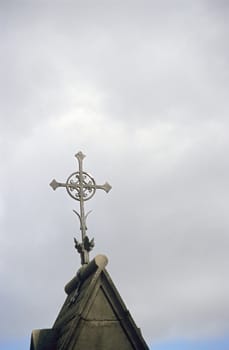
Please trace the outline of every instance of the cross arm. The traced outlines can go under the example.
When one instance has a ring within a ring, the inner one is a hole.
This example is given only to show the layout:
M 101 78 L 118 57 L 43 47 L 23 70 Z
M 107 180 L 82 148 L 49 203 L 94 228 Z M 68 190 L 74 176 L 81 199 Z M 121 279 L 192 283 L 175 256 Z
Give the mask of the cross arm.
M 105 191 L 107 194 L 112 188 L 112 186 L 107 182 L 103 185 L 96 185 L 95 188 L 97 189 L 101 189 Z
M 79 187 L 78 185 L 74 184 L 61 183 L 56 181 L 54 178 L 49 185 L 54 189 L 52 190 L 56 190 L 59 187 L 63 187 L 67 188 L 78 189 Z

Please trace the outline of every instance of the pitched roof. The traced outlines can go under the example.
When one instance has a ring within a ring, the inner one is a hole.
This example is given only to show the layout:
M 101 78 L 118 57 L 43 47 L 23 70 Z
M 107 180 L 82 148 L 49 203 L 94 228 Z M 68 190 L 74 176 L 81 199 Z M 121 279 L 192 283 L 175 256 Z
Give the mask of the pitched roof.
M 108 261 L 106 257 L 102 255 L 98 255 L 87 265 L 82 267 L 74 278 L 66 285 L 65 290 L 67 294 L 66 300 L 54 324 L 52 329 L 56 336 L 56 343 L 55 345 L 57 350 L 118 350 L 116 349 L 129 350 L 136 349 L 140 350 L 149 349 L 143 338 L 140 330 L 136 325 L 105 268 Z M 43 350 L 43 347 L 37 348 L 35 347 L 30 350 Z

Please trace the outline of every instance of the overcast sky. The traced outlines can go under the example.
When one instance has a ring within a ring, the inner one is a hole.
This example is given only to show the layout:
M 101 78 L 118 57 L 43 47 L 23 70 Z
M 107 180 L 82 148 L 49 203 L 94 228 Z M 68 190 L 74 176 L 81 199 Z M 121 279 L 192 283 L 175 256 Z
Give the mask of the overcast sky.
M 228 116 L 229 54 L 228 39 L 229 3 L 223 0 L 163 1 L 117 1 L 0 0 L 1 43 L 0 88 L 0 155 L 1 161 L 0 184 L 0 309 L 0 339 L 30 337 L 31 329 L 51 327 L 65 298 L 64 287 L 80 266 L 80 260 L 73 244 L 73 236 L 79 237 L 79 224 L 71 209 L 78 209 L 78 204 L 63 189 L 53 192 L 48 183 L 52 180 L 65 181 L 70 174 L 78 169 L 74 154 L 81 149 L 87 156 L 84 161 L 84 169 L 92 174 L 99 185 L 107 181 L 114 187 L 109 194 L 98 190 L 94 198 L 86 203 L 86 210 L 94 210 L 88 219 L 88 235 L 95 238 L 96 246 L 90 257 L 102 252 L 108 256 L 109 262 L 107 269 L 148 343 L 172 339 L 208 339 L 227 336 L 229 332 L 229 253 L 229 199 Z

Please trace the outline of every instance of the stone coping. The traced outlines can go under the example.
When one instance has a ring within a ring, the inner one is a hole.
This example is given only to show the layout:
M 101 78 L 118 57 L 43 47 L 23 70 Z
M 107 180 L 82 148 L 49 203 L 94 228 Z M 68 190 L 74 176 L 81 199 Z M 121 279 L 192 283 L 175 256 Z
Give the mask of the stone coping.
M 95 272 L 98 268 L 102 270 L 105 268 L 108 263 L 108 258 L 104 255 L 98 255 L 88 264 L 83 265 L 78 271 L 75 277 L 74 277 L 66 284 L 65 288 L 64 288 L 67 295 L 68 295 L 75 289 L 76 289 L 79 284 L 80 283 L 84 282 L 91 274 Z

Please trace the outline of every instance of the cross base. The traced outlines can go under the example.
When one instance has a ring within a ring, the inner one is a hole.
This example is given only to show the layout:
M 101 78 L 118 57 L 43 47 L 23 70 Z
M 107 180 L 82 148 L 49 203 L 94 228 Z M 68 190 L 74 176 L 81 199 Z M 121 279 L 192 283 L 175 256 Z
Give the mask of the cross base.
M 80 255 L 81 259 L 81 263 L 82 265 L 90 263 L 89 262 L 89 252 L 91 251 L 95 244 L 94 243 L 94 239 L 90 240 L 89 240 L 88 236 L 85 236 L 82 243 L 80 243 L 74 238 L 75 247 L 78 252 Z

